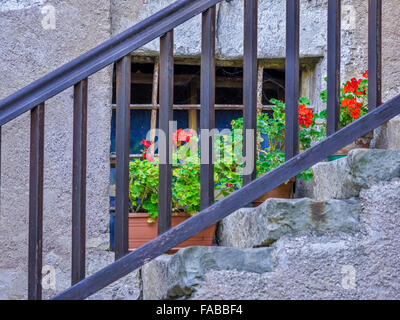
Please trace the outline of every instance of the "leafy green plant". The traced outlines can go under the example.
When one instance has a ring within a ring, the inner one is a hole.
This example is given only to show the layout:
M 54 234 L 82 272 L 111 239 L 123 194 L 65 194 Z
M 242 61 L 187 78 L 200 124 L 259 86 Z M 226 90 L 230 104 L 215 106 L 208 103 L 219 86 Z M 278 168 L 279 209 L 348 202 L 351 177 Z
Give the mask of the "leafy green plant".
M 272 99 L 272 116 L 265 113 L 259 113 L 257 116 L 257 129 L 258 133 L 257 140 L 257 149 L 258 153 L 257 166 L 257 176 L 263 175 L 275 168 L 281 165 L 285 162 L 285 156 L 284 152 L 285 146 L 285 103 L 276 99 Z M 326 123 L 319 121 L 324 119 L 324 111 L 315 116 L 310 106 L 309 98 L 303 97 L 299 99 L 299 120 L 300 124 L 299 133 L 299 142 L 301 150 L 305 150 L 311 147 L 311 143 L 322 140 L 326 135 Z M 232 120 L 232 128 L 235 130 L 242 130 L 243 126 L 243 119 Z M 312 170 L 310 169 L 300 174 L 298 177 L 308 181 L 313 178 Z M 268 146 L 266 150 L 262 149 L 261 144 L 264 140 L 264 136 L 268 141 Z M 242 143 L 243 139 L 241 135 L 239 143 Z
M 173 170 L 172 212 L 176 213 L 183 212 L 193 214 L 200 210 L 200 167 L 197 155 L 192 153 L 187 147 L 187 143 L 192 139 L 192 144 L 197 145 L 198 138 L 179 131 L 178 136 L 173 142 L 177 148 L 173 155 L 173 161 L 176 165 Z M 158 217 L 158 203 L 159 163 L 157 159 L 148 154 L 148 149 L 151 144 L 144 140 L 141 142 L 146 148 L 142 150 L 143 158 L 134 160 L 130 162 L 130 178 L 129 193 L 132 212 L 136 213 L 143 212 L 147 212 L 152 220 Z M 179 159 L 185 159 L 186 162 L 181 163 Z
M 132 212 L 136 213 L 146 211 L 151 218 L 156 218 L 158 213 L 158 159 L 151 162 L 140 159 L 136 159 L 130 163 L 130 175 L 129 194 Z

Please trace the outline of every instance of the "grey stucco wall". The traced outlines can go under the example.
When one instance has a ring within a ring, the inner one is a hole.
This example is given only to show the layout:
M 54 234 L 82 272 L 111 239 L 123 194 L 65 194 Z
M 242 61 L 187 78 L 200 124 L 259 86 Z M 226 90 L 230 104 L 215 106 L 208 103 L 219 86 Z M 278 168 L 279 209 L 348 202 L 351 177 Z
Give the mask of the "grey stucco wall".
M 44 16 L 41 12 L 43 0 L 1 0 L 0 8 L 0 100 L 97 45 L 170 4 L 175 0 L 94 0 L 78 1 L 56 0 L 47 1 L 55 8 L 56 29 L 44 29 L 42 23 Z M 0 299 L 20 299 L 26 297 L 27 277 L 28 186 L 29 180 L 29 113 L 3 126 L 2 144 L 0 239 Z M 70 272 L 70 243 L 72 148 L 72 88 L 48 101 L 46 107 L 44 228 L 44 265 L 50 265 L 56 268 L 57 292 L 69 286 Z M 107 68 L 89 78 L 88 155 L 88 223 L 87 238 L 89 274 L 112 261 L 114 256 L 106 250 L 108 246 L 108 200 L 111 103 L 111 68 Z M 317 94 L 324 86 L 323 78 L 326 74 L 326 18 L 327 0 L 301 0 L 301 57 L 318 57 L 319 61 L 312 71 L 304 73 L 305 79 L 303 83 L 317 108 L 321 108 Z M 342 80 L 359 75 L 367 66 L 367 0 L 346 0 L 343 25 Z M 269 62 L 281 61 L 285 54 L 285 8 L 283 0 L 259 0 L 259 57 Z M 384 1 L 384 52 L 383 82 L 384 100 L 398 93 L 400 64 L 398 59 L 400 46 L 398 38 L 400 7 L 396 0 Z M 229 3 L 223 1 L 218 7 L 217 38 L 217 55 L 219 59 L 240 59 L 242 54 L 242 15 L 243 0 L 234 0 Z M 200 56 L 200 16 L 175 29 L 175 55 L 180 56 Z M 138 293 L 135 273 L 123 282 L 101 292 L 96 298 L 136 298 Z M 390 137 L 383 135 L 382 144 L 398 145 L 396 126 L 392 125 L 385 132 L 390 132 Z M 156 55 L 158 51 L 157 39 L 134 54 Z M 56 293 L 51 290 L 44 293 L 46 297 Z
M 315 65 L 310 66 L 314 72 L 303 72 L 303 87 L 302 94 L 308 94 L 317 110 L 323 108 L 318 93 L 325 88 L 324 78 L 327 72 L 327 0 L 301 0 L 300 57 L 317 57 L 321 60 Z M 342 82 L 353 77 L 360 77 L 367 67 L 367 47 L 368 1 L 362 0 L 344 0 L 342 15 L 342 63 L 341 70 Z M 279 0 L 259 0 L 259 19 L 258 55 L 260 59 L 265 59 L 269 62 L 278 61 L 285 57 L 285 32 L 286 18 L 285 1 Z M 241 59 L 243 50 L 243 6 L 244 0 L 233 0 L 229 2 L 223 1 L 217 7 L 217 58 L 222 59 Z M 397 32 L 400 23 L 396 17 L 400 14 L 400 7 L 395 0 L 384 1 L 384 15 L 383 26 L 384 40 L 383 59 L 385 63 L 383 69 L 383 97 L 387 99 L 396 95 L 400 84 L 398 54 L 400 47 L 400 41 L 397 41 Z M 174 0 L 111 0 L 112 24 L 112 34 L 115 35 L 136 23 L 174 2 Z M 198 56 L 201 52 L 201 18 L 198 16 L 175 29 L 175 56 Z M 159 49 L 159 44 L 157 39 L 140 49 L 134 54 L 151 55 L 156 55 Z
M 106 40 L 110 38 L 110 4 L 109 0 L 65 1 L 50 1 L 55 10 L 56 24 L 54 29 L 44 29 L 41 22 L 45 16 L 41 13 L 42 4 L 38 1 L 7 1 L 0 6 L 0 100 L 5 97 Z M 56 290 L 44 290 L 44 296 L 48 297 L 70 286 L 70 276 L 72 155 L 72 130 L 73 90 L 71 88 L 47 101 L 45 111 L 44 231 L 44 250 L 43 265 L 50 265 L 56 269 Z M 17 299 L 26 298 L 27 288 L 28 195 L 29 171 L 29 139 L 30 121 L 28 113 L 4 126 L 2 136 L 2 170 L 0 231 L 0 299 Z M 108 248 L 108 234 L 109 200 L 108 196 L 111 105 L 111 67 L 97 73 L 89 78 L 88 136 L 87 201 L 87 269 L 89 274 L 113 261 L 113 255 L 105 250 Z M 118 292 L 108 290 L 97 296 L 98 298 L 117 296 Z

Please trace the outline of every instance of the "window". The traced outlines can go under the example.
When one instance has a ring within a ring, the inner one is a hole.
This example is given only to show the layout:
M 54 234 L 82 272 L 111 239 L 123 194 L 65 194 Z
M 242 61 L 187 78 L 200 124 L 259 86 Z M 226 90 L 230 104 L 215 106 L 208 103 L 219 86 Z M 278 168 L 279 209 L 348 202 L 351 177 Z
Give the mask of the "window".
M 158 93 L 157 78 L 153 75 L 158 72 L 158 63 L 155 58 L 145 57 L 132 57 L 132 66 L 131 108 L 130 149 L 131 158 L 140 157 L 142 146 L 139 142 L 146 138 L 146 134 L 150 130 L 152 122 L 157 128 L 158 114 L 156 108 L 158 104 Z M 177 124 L 177 128 L 189 128 L 198 131 L 200 112 L 200 59 L 175 58 L 174 71 L 174 108 L 173 117 Z M 243 70 L 241 61 L 217 61 L 216 74 L 216 89 L 215 124 L 217 129 L 229 128 L 232 120 L 242 117 L 243 101 Z M 273 98 L 284 99 L 284 92 L 285 74 L 283 69 L 264 68 L 260 60 L 258 79 L 259 85 L 258 100 L 264 112 L 269 112 L 269 100 Z M 111 207 L 114 207 L 115 163 L 115 130 L 116 86 L 114 69 L 113 86 L 113 109 L 111 133 L 111 173 L 110 177 L 111 189 Z

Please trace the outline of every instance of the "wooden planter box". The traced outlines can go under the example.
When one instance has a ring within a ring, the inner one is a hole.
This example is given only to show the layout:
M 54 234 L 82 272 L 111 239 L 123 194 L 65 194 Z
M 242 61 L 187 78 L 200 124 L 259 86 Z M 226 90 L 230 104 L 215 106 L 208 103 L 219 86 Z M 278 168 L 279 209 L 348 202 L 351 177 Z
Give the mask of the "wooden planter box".
M 129 215 L 129 251 L 138 248 L 157 237 L 158 233 L 158 225 L 157 220 L 153 223 L 148 223 L 149 215 L 145 213 L 133 213 Z M 214 225 L 204 230 L 195 236 L 185 241 L 176 247 L 170 250 L 169 253 L 173 253 L 183 248 L 193 246 L 211 246 L 217 225 Z M 190 218 L 190 214 L 181 213 L 172 215 L 172 227 L 176 226 Z

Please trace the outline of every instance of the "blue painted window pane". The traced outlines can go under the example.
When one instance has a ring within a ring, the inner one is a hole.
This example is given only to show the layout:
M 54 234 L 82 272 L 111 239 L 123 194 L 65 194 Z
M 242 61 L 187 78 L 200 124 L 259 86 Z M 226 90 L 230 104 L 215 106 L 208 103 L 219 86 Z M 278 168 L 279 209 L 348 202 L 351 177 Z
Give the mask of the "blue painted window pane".
M 232 120 L 237 119 L 243 117 L 243 112 L 239 110 L 216 110 L 215 113 L 215 125 L 218 130 L 227 129 L 231 129 L 231 124 Z
M 236 110 L 217 110 L 215 113 L 216 120 L 215 121 L 216 128 L 219 130 L 226 129 L 231 129 L 231 124 L 232 120 L 233 120 L 244 117 L 242 111 Z M 263 135 L 262 138 L 265 140 L 261 143 L 261 147 L 264 149 L 268 148 L 268 141 L 267 137 Z M 271 117 L 272 115 L 272 111 L 264 111 L 264 113 L 268 113 Z

